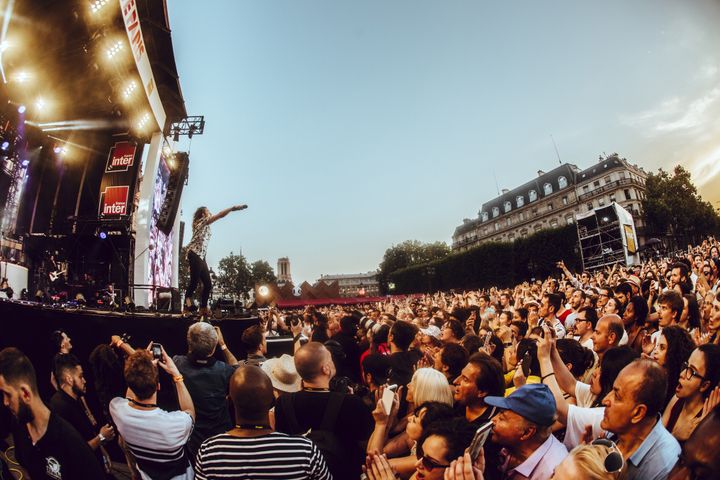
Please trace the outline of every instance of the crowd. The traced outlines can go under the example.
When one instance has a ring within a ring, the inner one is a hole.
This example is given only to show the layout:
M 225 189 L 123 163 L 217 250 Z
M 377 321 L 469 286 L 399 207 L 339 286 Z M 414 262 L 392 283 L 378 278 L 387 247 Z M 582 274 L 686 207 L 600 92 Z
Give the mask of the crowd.
M 57 332 L 51 379 L 37 378 L 31 359 L 15 348 L 0 350 L 0 390 L 3 394 L 2 434 L 13 441 L 17 462 L 35 479 L 113 478 L 121 463 L 132 478 L 153 479 L 414 479 L 418 480 L 543 479 L 711 479 L 720 477 L 720 259 L 716 239 L 710 238 L 681 255 L 650 260 L 640 265 L 574 273 L 559 260 L 557 275 L 509 288 L 392 298 L 382 303 L 356 307 L 328 307 L 289 311 L 270 310 L 257 325 L 245 329 L 241 340 L 247 354 L 239 359 L 227 348 L 221 329 L 204 322 L 195 323 L 187 330 L 187 351 L 170 355 L 161 345 L 133 346 L 117 335 L 96 347 L 86 362 L 74 357 L 69 332 Z M 267 359 L 266 338 L 291 334 L 294 354 Z M 87 400 L 86 372 L 91 376 L 100 409 L 93 411 Z M 40 398 L 37 382 L 52 382 L 55 392 L 51 399 Z M 158 398 L 172 394 L 176 407 L 168 408 Z

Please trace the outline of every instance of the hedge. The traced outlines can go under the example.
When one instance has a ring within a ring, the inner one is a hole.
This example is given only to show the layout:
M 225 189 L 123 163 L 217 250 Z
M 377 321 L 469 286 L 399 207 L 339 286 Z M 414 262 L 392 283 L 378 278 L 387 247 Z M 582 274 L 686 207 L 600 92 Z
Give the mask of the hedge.
M 392 293 L 405 294 L 439 291 L 477 289 L 494 286 L 509 287 L 533 278 L 543 278 L 553 273 L 559 273 L 555 263 L 562 258 L 571 270 L 576 269 L 581 263 L 578 251 L 578 239 L 575 224 L 558 228 L 543 230 L 526 238 L 518 239 L 513 242 L 497 242 L 485 243 L 469 250 L 451 254 L 441 260 L 409 267 L 393 272 L 389 275 L 389 281 L 396 285 Z

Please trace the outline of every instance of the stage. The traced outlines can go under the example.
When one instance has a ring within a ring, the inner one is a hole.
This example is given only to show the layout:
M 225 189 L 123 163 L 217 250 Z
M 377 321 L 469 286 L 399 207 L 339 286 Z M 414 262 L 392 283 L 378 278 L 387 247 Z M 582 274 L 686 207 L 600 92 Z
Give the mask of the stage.
M 40 390 L 43 397 L 48 398 L 51 392 L 49 383 L 51 358 L 55 354 L 50 338 L 52 331 L 62 330 L 68 334 L 73 346 L 72 353 L 76 355 L 87 369 L 87 361 L 92 350 L 100 343 L 109 343 L 112 335 L 130 335 L 129 343 L 136 348 L 145 348 L 152 341 L 161 343 L 169 355 L 185 354 L 187 350 L 186 333 L 189 326 L 197 320 L 176 314 L 145 312 L 141 313 L 115 312 L 94 309 L 64 308 L 30 302 L 11 300 L 0 300 L 0 322 L 2 329 L 0 336 L 0 348 L 11 346 L 17 347 L 30 357 L 37 371 Z M 229 349 L 239 359 L 243 359 L 246 354 L 241 342 L 242 332 L 248 327 L 259 323 L 258 317 L 236 318 L 228 317 L 210 322 L 220 327 Z M 218 348 L 216 355 L 222 359 Z

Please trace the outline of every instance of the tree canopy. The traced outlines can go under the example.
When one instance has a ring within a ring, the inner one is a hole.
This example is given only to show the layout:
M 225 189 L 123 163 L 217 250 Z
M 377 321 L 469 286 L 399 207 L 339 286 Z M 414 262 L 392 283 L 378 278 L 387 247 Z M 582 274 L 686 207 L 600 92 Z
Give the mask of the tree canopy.
M 394 245 L 386 250 L 382 261 L 379 267 L 379 278 L 382 291 L 386 291 L 389 275 L 393 272 L 413 266 L 427 263 L 442 259 L 450 254 L 450 248 L 445 242 L 424 243 L 414 240 L 408 240 L 396 245 Z
M 646 197 L 641 201 L 646 224 L 647 234 L 651 236 L 669 236 L 676 244 L 683 244 L 687 242 L 698 242 L 700 238 L 706 235 L 716 233 L 720 224 L 720 218 L 709 202 L 703 201 L 691 180 L 690 172 L 678 164 L 674 169 L 672 174 L 661 169 L 656 173 L 650 173 L 647 178 L 646 185 Z

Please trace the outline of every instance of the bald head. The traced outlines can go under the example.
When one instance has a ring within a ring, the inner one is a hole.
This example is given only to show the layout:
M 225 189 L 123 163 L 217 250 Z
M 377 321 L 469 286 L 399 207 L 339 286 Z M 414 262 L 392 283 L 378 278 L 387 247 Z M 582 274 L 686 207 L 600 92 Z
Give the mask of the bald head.
M 618 376 L 618 379 L 622 378 L 634 385 L 634 397 L 637 405 L 645 405 L 647 409 L 646 417 L 653 418 L 663 412 L 668 385 L 667 374 L 664 368 L 654 361 L 649 359 L 637 359 L 625 367 Z
M 614 334 L 615 338 L 613 346 L 617 346 L 621 340 L 623 336 L 624 330 L 624 324 L 621 317 L 615 314 L 606 314 L 601 317 L 599 321 L 602 322 L 607 322 L 608 334 Z
M 332 356 L 328 349 L 322 344 L 318 342 L 309 342 L 298 350 L 295 354 L 295 362 L 296 370 L 304 381 L 312 382 L 323 376 L 331 375 L 332 365 Z
M 229 391 L 235 409 L 236 417 L 246 419 L 261 419 L 267 416 L 268 411 L 272 408 L 274 399 L 272 383 L 269 377 L 259 367 L 251 365 L 242 365 L 237 368 L 230 381 Z

